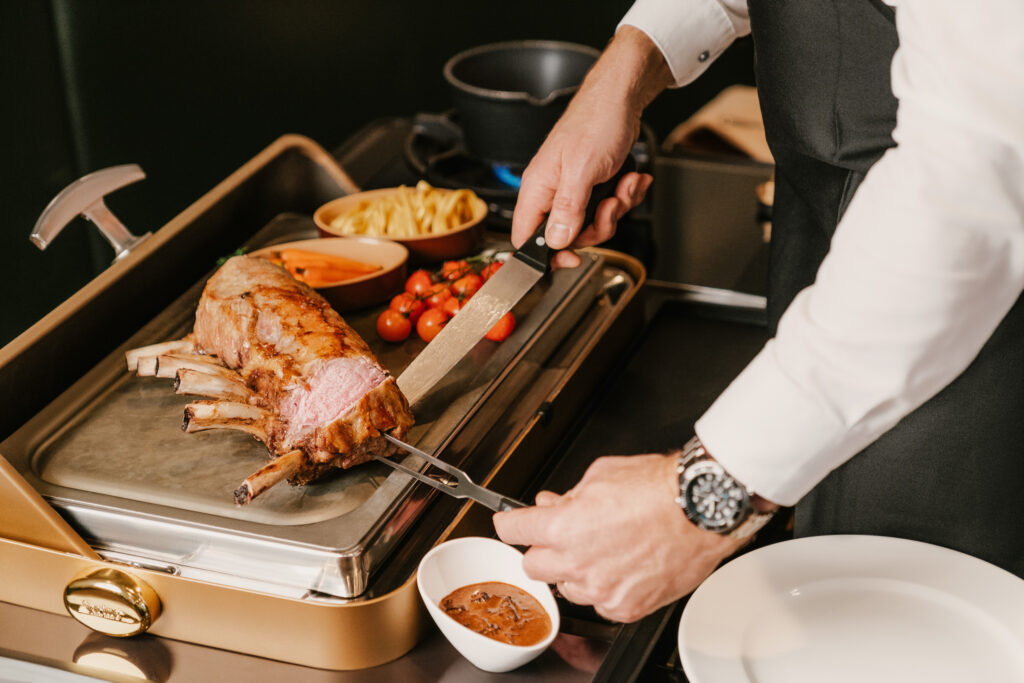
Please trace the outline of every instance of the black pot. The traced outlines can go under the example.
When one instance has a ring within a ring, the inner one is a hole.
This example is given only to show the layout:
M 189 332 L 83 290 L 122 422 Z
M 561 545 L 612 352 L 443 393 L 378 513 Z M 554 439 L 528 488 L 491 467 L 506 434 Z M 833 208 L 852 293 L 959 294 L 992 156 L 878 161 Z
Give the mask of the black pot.
M 516 41 L 480 46 L 455 55 L 445 64 L 444 75 L 452 89 L 454 101 L 469 152 L 485 160 L 499 164 L 525 165 L 532 157 L 565 108 L 599 54 L 599 50 L 583 45 L 551 41 Z

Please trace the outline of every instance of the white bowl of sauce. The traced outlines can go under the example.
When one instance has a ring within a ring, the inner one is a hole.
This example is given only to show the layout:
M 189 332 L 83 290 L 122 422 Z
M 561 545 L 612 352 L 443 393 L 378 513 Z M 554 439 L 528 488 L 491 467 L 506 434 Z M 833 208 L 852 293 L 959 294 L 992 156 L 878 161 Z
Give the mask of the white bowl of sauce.
M 522 567 L 523 555 L 518 550 L 495 539 L 479 537 L 467 537 L 445 542 L 430 550 L 420 563 L 417 578 L 419 592 L 430 614 L 441 631 L 458 651 L 479 669 L 492 672 L 510 671 L 534 659 L 552 643 L 561 625 L 556 602 L 548 584 L 528 578 Z

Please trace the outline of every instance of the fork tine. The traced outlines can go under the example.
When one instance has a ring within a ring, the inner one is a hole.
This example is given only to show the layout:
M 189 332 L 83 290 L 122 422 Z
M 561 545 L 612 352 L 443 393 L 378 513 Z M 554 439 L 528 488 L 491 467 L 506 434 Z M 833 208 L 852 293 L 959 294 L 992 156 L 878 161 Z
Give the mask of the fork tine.
M 407 452 L 417 455 L 436 467 L 455 477 L 460 482 L 465 481 L 468 483 L 472 483 L 463 471 L 443 461 L 438 458 L 423 451 L 394 437 L 382 431 L 382 435 L 390 442 Z
M 405 451 L 422 458 L 432 465 L 445 472 L 454 478 L 455 484 L 442 484 L 436 480 L 426 481 L 431 478 L 421 473 L 414 474 L 413 476 L 446 492 L 458 498 L 469 498 L 493 510 L 497 511 L 525 507 L 524 503 L 508 497 L 476 484 L 464 471 L 397 439 L 386 433 L 382 433 L 386 439 Z M 393 466 L 397 466 L 397 462 L 378 456 L 378 459 L 384 460 Z

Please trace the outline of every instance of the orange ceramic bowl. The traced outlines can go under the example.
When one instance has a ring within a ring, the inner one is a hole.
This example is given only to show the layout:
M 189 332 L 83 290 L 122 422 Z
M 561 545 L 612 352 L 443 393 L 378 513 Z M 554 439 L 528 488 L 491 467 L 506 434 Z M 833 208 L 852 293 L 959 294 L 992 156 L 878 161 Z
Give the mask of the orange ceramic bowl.
M 379 269 L 372 273 L 315 288 L 339 312 L 354 310 L 375 305 L 387 300 L 403 290 L 406 277 L 407 249 L 401 245 L 389 240 L 366 237 L 346 237 L 342 238 L 320 238 L 276 244 L 253 251 L 250 255 L 273 259 L 274 253 L 284 249 L 297 249 L 344 257 L 367 264 L 379 265 Z
M 487 204 L 475 195 L 472 202 L 472 217 L 464 223 L 446 232 L 408 237 L 380 236 L 403 245 L 408 249 L 410 261 L 418 264 L 439 262 L 463 257 L 478 252 L 483 244 L 484 219 L 488 212 Z M 385 188 L 357 193 L 333 200 L 317 209 L 313 217 L 321 235 L 325 237 L 337 237 L 341 234 L 330 224 L 341 215 L 357 207 L 363 202 L 396 195 L 400 188 Z M 452 192 L 439 188 L 434 189 L 440 192 Z

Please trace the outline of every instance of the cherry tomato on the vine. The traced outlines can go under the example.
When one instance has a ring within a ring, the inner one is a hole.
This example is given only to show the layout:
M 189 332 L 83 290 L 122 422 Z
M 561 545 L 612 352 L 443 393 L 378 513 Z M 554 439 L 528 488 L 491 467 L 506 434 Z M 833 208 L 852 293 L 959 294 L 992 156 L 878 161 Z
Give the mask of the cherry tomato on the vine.
M 400 312 L 389 309 L 385 309 L 378 317 L 376 325 L 378 333 L 383 340 L 390 342 L 398 342 L 407 338 L 411 332 L 412 324 L 408 318 Z
M 454 281 L 450 286 L 451 291 L 454 296 L 463 300 L 467 300 L 480 289 L 483 284 L 483 279 L 474 273 L 470 273 Z
M 434 285 L 427 295 L 425 301 L 428 308 L 440 308 L 452 295 L 448 285 L 445 283 L 439 283 Z
M 488 280 L 492 275 L 500 269 L 503 264 L 503 261 L 493 261 L 486 266 L 482 269 L 480 274 L 483 280 L 484 281 Z
M 443 262 L 442 271 L 442 278 L 447 281 L 454 281 L 472 272 L 470 264 L 465 260 L 452 260 Z
M 416 328 L 418 336 L 426 342 L 433 340 L 447 322 L 448 318 L 441 309 L 433 308 L 424 312 L 417 323 Z
M 456 297 L 452 297 L 446 300 L 441 309 L 449 319 L 455 316 L 464 305 L 464 301 Z
M 510 312 L 505 313 L 485 336 L 487 339 L 498 342 L 503 341 L 512 333 L 515 327 L 515 320 L 514 315 Z
M 420 297 L 424 297 L 433 288 L 434 284 L 429 271 L 422 269 L 416 271 L 406 280 L 405 291 Z
M 418 319 L 426 309 L 426 303 L 415 295 L 408 292 L 404 292 L 393 297 L 390 303 L 389 308 L 402 314 L 408 318 L 414 326 Z

